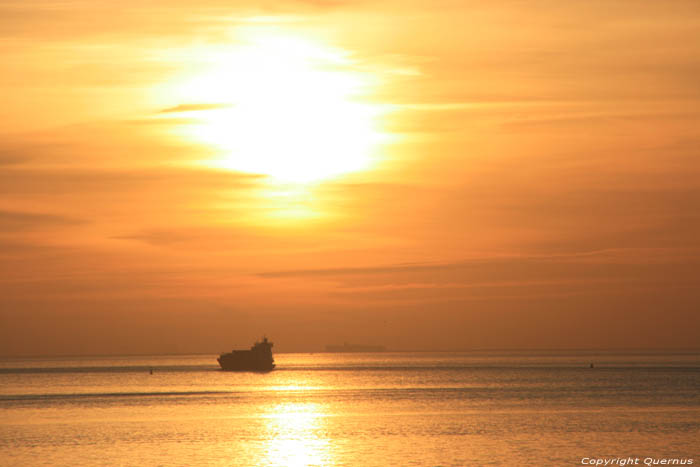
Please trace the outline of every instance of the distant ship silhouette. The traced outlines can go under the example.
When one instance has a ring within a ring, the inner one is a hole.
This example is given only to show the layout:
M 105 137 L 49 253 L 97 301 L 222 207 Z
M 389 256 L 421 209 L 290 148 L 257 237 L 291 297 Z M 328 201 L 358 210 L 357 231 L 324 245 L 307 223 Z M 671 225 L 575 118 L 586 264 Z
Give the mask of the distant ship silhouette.
M 248 350 L 233 350 L 229 353 L 224 353 L 219 356 L 217 360 L 224 371 L 252 371 L 265 372 L 273 370 L 275 367 L 272 351 L 273 343 L 269 341 L 265 336 L 262 341 L 256 343 Z
M 381 352 L 386 351 L 386 347 L 379 345 L 371 345 L 351 344 L 346 342 L 342 345 L 326 345 L 326 351 L 335 353 L 342 352 Z

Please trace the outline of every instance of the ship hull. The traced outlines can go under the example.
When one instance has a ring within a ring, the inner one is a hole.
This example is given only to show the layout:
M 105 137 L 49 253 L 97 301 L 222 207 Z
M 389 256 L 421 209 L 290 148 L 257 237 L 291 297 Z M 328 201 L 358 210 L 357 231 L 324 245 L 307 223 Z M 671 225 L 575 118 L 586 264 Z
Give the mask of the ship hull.
M 257 372 L 267 372 L 271 371 L 275 368 L 275 364 L 267 361 L 258 361 L 254 359 L 229 357 L 230 354 L 224 354 L 217 359 L 222 370 L 226 371 Z

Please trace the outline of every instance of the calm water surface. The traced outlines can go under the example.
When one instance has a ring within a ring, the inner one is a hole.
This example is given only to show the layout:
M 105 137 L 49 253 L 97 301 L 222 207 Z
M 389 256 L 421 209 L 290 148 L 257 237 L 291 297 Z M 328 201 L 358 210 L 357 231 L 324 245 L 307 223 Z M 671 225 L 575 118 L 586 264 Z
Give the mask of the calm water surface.
M 216 356 L 126 357 L 0 360 L 0 466 L 71 465 L 382 466 L 550 465 L 581 465 L 582 458 L 605 459 L 637 457 L 641 466 L 645 460 L 679 459 L 700 466 L 700 354 L 500 353 L 275 354 L 278 369 L 267 374 L 222 372 L 217 367 Z

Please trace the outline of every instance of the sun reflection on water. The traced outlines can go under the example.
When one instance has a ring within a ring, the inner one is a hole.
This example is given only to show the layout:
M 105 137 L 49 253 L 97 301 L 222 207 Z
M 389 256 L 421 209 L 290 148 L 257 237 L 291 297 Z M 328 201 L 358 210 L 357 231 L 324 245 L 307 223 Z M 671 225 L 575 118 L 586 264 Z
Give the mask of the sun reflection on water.
M 267 439 L 263 448 L 264 454 L 263 465 L 270 465 L 291 467 L 304 466 L 334 465 L 331 441 L 324 434 L 327 417 L 326 409 L 322 404 L 314 403 L 302 403 L 284 402 L 271 407 L 269 411 L 263 417 L 266 423 Z

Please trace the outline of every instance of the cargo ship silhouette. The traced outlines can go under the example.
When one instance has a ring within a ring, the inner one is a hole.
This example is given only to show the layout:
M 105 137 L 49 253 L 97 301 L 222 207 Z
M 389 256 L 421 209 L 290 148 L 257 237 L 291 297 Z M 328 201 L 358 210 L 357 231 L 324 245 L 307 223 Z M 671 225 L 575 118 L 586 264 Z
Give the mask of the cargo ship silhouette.
M 265 372 L 273 370 L 275 367 L 272 351 L 273 344 L 265 336 L 262 341 L 256 343 L 248 350 L 233 350 L 229 353 L 222 353 L 217 360 L 224 371 L 250 371 Z

